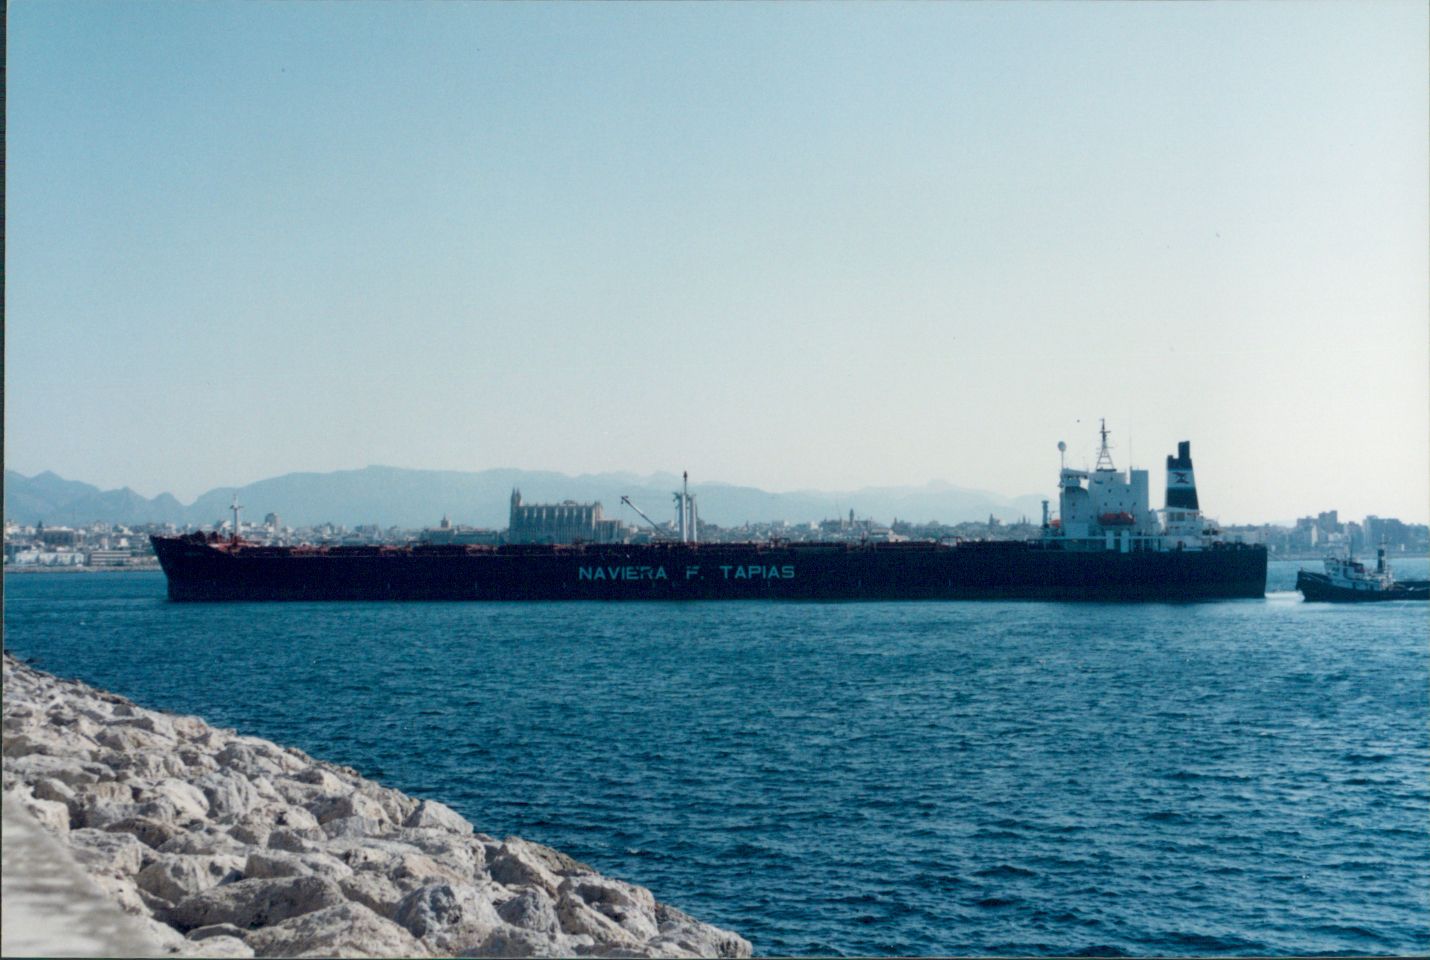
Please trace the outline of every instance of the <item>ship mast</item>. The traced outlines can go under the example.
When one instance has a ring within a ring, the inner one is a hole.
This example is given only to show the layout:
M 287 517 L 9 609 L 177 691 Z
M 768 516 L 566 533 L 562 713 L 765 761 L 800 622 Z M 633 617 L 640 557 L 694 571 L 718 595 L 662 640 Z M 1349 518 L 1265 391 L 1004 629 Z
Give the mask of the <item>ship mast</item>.
M 1095 468 L 1098 471 L 1116 471 L 1111 457 L 1108 441 L 1109 430 L 1108 432 L 1105 425 L 1105 418 L 1100 418 L 1100 430 L 1101 444 Z
M 238 501 L 235 491 L 231 502 L 230 509 L 233 514 L 232 542 L 237 543 L 239 539 L 240 510 L 244 507 Z

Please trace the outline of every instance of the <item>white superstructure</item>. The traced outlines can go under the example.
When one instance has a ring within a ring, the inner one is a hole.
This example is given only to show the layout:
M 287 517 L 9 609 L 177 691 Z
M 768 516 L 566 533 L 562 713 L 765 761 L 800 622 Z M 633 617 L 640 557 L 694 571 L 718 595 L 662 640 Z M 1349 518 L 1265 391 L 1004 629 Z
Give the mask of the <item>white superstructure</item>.
M 1116 470 L 1111 454 L 1104 420 L 1100 430 L 1101 444 L 1096 465 L 1092 471 L 1069 469 L 1064 462 L 1059 477 L 1059 507 L 1057 519 L 1045 519 L 1044 537 L 1061 542 L 1066 548 L 1126 552 L 1141 550 L 1196 550 L 1208 545 L 1217 535 L 1202 515 L 1197 502 L 1188 442 L 1180 443 L 1177 457 L 1168 456 L 1167 507 L 1160 512 L 1151 508 L 1148 470 Z M 1066 444 L 1059 443 L 1060 451 L 1066 451 Z

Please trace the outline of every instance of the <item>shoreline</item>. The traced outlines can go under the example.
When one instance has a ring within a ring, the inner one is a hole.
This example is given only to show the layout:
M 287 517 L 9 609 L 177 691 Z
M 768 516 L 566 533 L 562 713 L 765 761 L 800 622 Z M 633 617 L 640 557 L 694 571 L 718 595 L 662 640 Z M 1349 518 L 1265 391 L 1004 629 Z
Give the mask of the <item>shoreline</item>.
M 3 568 L 5 574 L 74 574 L 89 573 L 93 574 L 135 572 L 162 572 L 161 566 L 156 561 L 152 563 L 138 564 L 93 566 L 83 565 L 41 565 L 37 564 L 7 565 Z
M 167 955 L 243 957 L 336 956 L 508 956 L 749 957 L 749 941 L 657 901 L 647 888 L 608 877 L 556 850 L 518 837 L 492 838 L 442 802 L 413 797 L 365 778 L 352 768 L 314 759 L 302 751 L 209 725 L 199 718 L 144 709 L 123 697 L 37 670 L 4 652 L 4 796 L 64 847 L 108 900 L 133 917 Z M 25 879 L 24 866 L 10 866 L 6 874 Z

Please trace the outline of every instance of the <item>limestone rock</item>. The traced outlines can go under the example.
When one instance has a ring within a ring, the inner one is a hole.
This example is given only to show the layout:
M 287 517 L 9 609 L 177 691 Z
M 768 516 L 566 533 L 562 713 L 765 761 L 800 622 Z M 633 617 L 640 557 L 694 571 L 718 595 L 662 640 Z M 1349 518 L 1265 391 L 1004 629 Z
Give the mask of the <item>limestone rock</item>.
M 242 939 L 230 936 L 217 935 L 198 941 L 184 943 L 179 952 L 185 956 L 220 958 L 247 958 L 255 956 L 254 951 Z
M 620 923 L 594 908 L 572 892 L 568 891 L 558 895 L 555 908 L 561 931 L 571 935 L 588 935 L 598 943 L 606 944 L 627 950 L 633 950 L 641 944 L 641 938 L 625 930 Z
M 461 835 L 434 828 L 403 828 L 390 835 L 391 839 L 411 845 L 434 860 L 451 868 L 463 879 L 470 879 L 486 872 L 485 845 L 473 834 Z
M 201 940 L 214 936 L 227 936 L 242 940 L 246 937 L 246 932 L 231 924 L 216 924 L 207 926 L 194 928 L 187 933 L 186 939 L 193 941 Z
M 50 778 L 42 778 L 33 784 L 32 794 L 35 799 L 57 802 L 64 805 L 68 814 L 65 833 L 70 827 L 81 824 L 84 805 L 83 798 L 75 789 L 61 781 Z
M 55 800 L 49 800 L 31 796 L 22 801 L 22 805 L 44 828 L 61 837 L 67 836 L 70 831 L 71 823 L 70 809 L 65 803 Z
M 340 889 L 349 900 L 364 905 L 383 917 L 390 918 L 395 911 L 398 904 L 409 891 L 400 887 L 394 880 L 382 873 L 371 870 L 363 870 L 339 877 L 338 882 Z
M 423 800 L 402 824 L 409 828 L 421 828 L 441 830 L 459 834 L 470 834 L 474 831 L 472 824 L 451 808 L 436 801 Z
M 300 854 L 281 851 L 254 851 L 247 858 L 243 868 L 245 878 L 267 878 L 320 875 L 339 880 L 352 874 L 353 870 L 336 857 L 325 853 Z
M 141 870 L 134 880 L 140 889 L 175 903 L 208 889 L 226 880 L 238 879 L 243 876 L 244 860 L 233 856 L 211 856 L 188 854 L 159 854 L 156 860 Z
M 391 824 L 389 820 L 363 816 L 348 816 L 335 819 L 330 819 L 322 825 L 322 833 L 330 839 L 378 837 L 390 830 Z
M 553 898 L 540 888 L 530 887 L 521 891 L 515 896 L 497 905 L 496 909 L 501 919 L 511 926 L 541 934 L 553 936 L 561 932 Z
M 351 789 L 350 785 L 319 763 L 305 769 L 296 772 L 291 779 L 317 789 L 317 795 L 326 795 L 337 796 Z
M 481 942 L 495 929 L 503 924 L 486 890 L 470 885 L 444 884 L 421 886 L 405 896 L 396 906 L 392 919 L 418 939 L 444 953 L 451 954 Z
M 62 781 L 73 788 L 101 781 L 114 779 L 113 769 L 95 761 L 68 756 L 58 756 L 36 753 L 11 757 L 6 753 L 5 766 L 7 772 L 16 775 L 25 782 L 32 783 L 42 777 L 47 777 Z
M 220 923 L 229 923 L 244 929 L 265 926 L 343 902 L 342 892 L 334 881 L 319 876 L 243 880 L 211 888 L 180 901 L 170 912 L 170 920 L 182 930 Z
M 41 673 L 4 656 L 3 786 L 60 834 L 101 891 L 150 926 L 166 953 L 221 957 L 272 956 L 750 956 L 749 942 L 657 902 L 647 889 L 598 875 L 591 867 L 540 844 L 513 837 L 497 842 L 443 803 L 416 799 L 364 778 L 350 768 L 314 760 L 303 752 L 207 725 L 200 719 L 149 711 L 120 697 Z
M 97 732 L 95 739 L 96 743 L 119 753 L 129 753 L 150 752 L 162 749 L 166 745 L 163 740 L 144 730 L 135 728 L 122 721 L 111 721 L 111 724 Z
M 93 874 L 120 877 L 133 877 L 155 856 L 153 851 L 131 835 L 88 828 L 71 830 L 68 839 L 70 847 L 77 860 Z
M 577 874 L 596 874 L 592 868 L 549 847 L 514 837 L 509 837 L 493 850 L 488 851 L 490 876 L 498 882 L 511 886 L 536 885 L 555 897 L 563 878 Z
M 284 828 L 274 830 L 268 835 L 266 846 L 272 849 L 303 853 L 321 850 L 321 845 L 327 838 L 321 829 Z
M 464 956 L 510 958 L 576 956 L 577 952 L 571 940 L 559 935 L 554 937 L 519 927 L 503 926 L 492 930 L 483 940 L 464 952 Z
M 187 766 L 178 755 L 171 753 L 150 753 L 128 754 L 116 751 L 108 751 L 99 755 L 96 759 L 111 767 L 122 780 L 135 781 L 142 781 L 185 776 L 188 771 Z
M 325 825 L 334 820 L 358 817 L 388 823 L 390 819 L 380 803 L 376 799 L 361 792 L 354 790 L 343 794 L 324 798 L 314 803 L 310 809 L 320 825 Z
M 427 953 L 408 931 L 359 904 L 345 902 L 302 915 L 249 934 L 246 941 L 258 957 L 404 957 L 421 956 Z
M 244 843 L 231 836 L 220 827 L 210 825 L 182 830 L 156 848 L 162 853 L 178 853 L 211 855 L 228 854 L 246 856 L 250 845 Z
M 176 825 L 172 821 L 153 817 L 134 815 L 107 823 L 102 829 L 112 833 L 125 833 L 133 836 L 146 845 L 157 850 L 165 845 L 177 835 L 183 832 L 182 828 Z
M 382 786 L 376 782 L 360 779 L 358 785 L 357 792 L 376 802 L 383 811 L 385 818 L 395 827 L 403 824 L 419 808 L 419 801 L 396 790 Z
M 654 916 L 659 925 L 660 935 L 650 943 L 664 956 L 666 949 L 678 949 L 699 957 L 744 958 L 752 956 L 752 946 L 747 940 L 732 932 L 698 921 L 674 907 L 657 903 Z
M 198 776 L 193 783 L 202 793 L 212 818 L 220 822 L 228 822 L 241 818 L 265 803 L 265 798 L 248 778 L 232 769 L 221 768 Z
M 200 786 L 175 778 L 167 778 L 155 782 L 151 787 L 136 792 L 136 800 L 153 803 L 172 809 L 174 819 L 181 821 L 203 820 L 209 815 L 209 804 Z

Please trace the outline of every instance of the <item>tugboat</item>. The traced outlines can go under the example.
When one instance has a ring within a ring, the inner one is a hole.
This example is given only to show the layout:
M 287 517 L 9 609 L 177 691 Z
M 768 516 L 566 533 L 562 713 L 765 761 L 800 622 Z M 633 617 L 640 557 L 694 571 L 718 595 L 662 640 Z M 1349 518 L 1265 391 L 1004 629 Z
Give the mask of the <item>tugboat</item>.
M 1296 589 L 1302 593 L 1306 601 L 1343 602 L 1361 602 L 1430 599 L 1430 580 L 1396 581 L 1385 555 L 1385 548 L 1383 544 L 1378 548 L 1376 565 L 1373 572 L 1349 553 L 1345 558 L 1327 557 L 1324 561 L 1325 574 L 1321 574 L 1303 570 L 1298 571 Z

